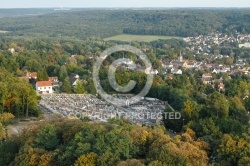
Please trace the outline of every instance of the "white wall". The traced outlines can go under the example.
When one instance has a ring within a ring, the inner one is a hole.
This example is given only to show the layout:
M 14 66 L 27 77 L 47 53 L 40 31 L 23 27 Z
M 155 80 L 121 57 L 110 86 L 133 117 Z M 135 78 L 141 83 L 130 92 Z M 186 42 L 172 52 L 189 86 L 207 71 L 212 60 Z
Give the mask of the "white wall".
M 36 84 L 36 89 L 37 93 L 43 93 L 41 94 L 48 93 L 53 93 L 53 91 L 52 86 L 40 87 L 39 88 Z

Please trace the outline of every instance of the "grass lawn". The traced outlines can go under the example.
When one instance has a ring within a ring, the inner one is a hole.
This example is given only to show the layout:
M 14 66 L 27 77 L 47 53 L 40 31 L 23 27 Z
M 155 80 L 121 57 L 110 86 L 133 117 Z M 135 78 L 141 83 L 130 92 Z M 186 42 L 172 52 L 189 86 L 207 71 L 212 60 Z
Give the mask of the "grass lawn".
M 121 34 L 123 35 L 119 35 L 103 39 L 106 41 L 112 41 L 110 40 L 120 41 L 133 42 L 131 41 L 147 42 L 153 41 L 161 39 L 169 39 L 173 38 L 178 39 L 182 39 L 181 37 L 169 36 L 162 36 L 146 35 L 133 35 Z

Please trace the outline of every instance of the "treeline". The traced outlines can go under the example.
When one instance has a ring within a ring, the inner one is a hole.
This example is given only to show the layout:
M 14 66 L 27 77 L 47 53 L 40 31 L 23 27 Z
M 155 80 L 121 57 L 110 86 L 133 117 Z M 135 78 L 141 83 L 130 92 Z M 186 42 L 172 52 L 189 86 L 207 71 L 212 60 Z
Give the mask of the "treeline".
M 16 116 L 17 118 L 22 117 L 34 116 L 38 116 L 40 112 L 39 111 L 37 107 L 38 99 L 36 95 L 36 93 L 32 86 L 27 82 L 19 79 L 15 77 L 12 73 L 7 72 L 4 68 L 0 67 L 0 113 L 7 112 L 12 114 Z
M 206 152 L 207 144 L 202 141 L 197 139 L 193 131 L 189 129 L 181 135 L 172 138 L 164 132 L 164 129 L 159 126 L 149 127 L 143 127 L 131 124 L 125 120 L 119 119 L 112 119 L 106 123 L 95 123 L 83 122 L 79 120 L 70 120 L 62 119 L 62 120 L 47 124 L 32 126 L 32 130 L 27 130 L 20 137 L 16 137 L 0 144 L 0 161 L 3 166 L 8 165 L 16 165 L 25 166 L 27 165 L 52 166 L 56 165 L 65 166 L 73 165 L 78 166 L 106 166 L 115 165 L 120 166 L 133 165 L 142 166 L 146 165 L 153 166 L 176 165 L 195 165 L 198 163 L 205 166 L 208 162 L 208 157 Z M 1 149 L 6 149 L 2 152 Z
M 85 39 L 90 36 L 107 37 L 123 33 L 127 34 L 148 35 L 156 35 L 179 36 L 185 37 L 186 36 L 196 36 L 202 34 L 206 34 L 217 31 L 232 33 L 236 31 L 243 33 L 250 33 L 249 23 L 250 13 L 248 9 L 227 9 L 223 10 L 207 9 L 202 10 L 196 9 L 179 9 L 175 10 L 115 10 L 80 10 L 48 14 L 36 16 L 11 18 L 2 18 L 0 21 L 0 29 L 12 32 L 6 35 L 42 37 L 46 36 L 51 37 L 60 37 L 65 36 Z

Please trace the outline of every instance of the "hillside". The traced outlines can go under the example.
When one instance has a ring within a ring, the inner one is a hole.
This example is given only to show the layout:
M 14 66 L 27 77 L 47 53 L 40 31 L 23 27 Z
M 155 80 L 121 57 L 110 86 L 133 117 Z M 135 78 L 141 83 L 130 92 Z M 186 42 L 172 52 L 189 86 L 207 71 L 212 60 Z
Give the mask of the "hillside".
M 106 10 L 102 9 L 82 10 L 78 9 L 78 10 L 60 12 L 40 15 L 21 17 L 9 17 L 0 19 L 0 29 L 6 31 L 12 31 L 7 35 L 22 36 L 42 37 L 40 36 L 55 37 L 68 36 L 83 39 L 90 36 L 95 36 L 103 38 L 123 34 L 150 35 L 177 36 L 185 37 L 188 36 L 195 36 L 201 34 L 207 34 L 216 31 L 236 32 L 236 30 L 243 33 L 250 33 L 250 11 L 246 9 L 225 9 L 221 10 L 211 9 L 205 9 L 201 10 L 197 9 L 184 9 L 152 10 L 134 10 L 130 9 L 122 10 Z

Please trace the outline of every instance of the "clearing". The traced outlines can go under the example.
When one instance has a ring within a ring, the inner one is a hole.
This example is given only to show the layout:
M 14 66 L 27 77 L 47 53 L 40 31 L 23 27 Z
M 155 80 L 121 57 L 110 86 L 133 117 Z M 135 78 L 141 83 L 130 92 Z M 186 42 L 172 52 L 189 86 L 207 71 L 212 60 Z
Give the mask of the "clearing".
M 162 36 L 146 35 L 133 35 L 121 34 L 123 35 L 119 35 L 103 39 L 106 41 L 112 41 L 110 40 L 119 41 L 131 42 L 134 41 L 145 42 L 149 42 L 161 39 L 163 40 L 175 38 L 176 39 L 182 39 L 181 37 L 171 36 Z

